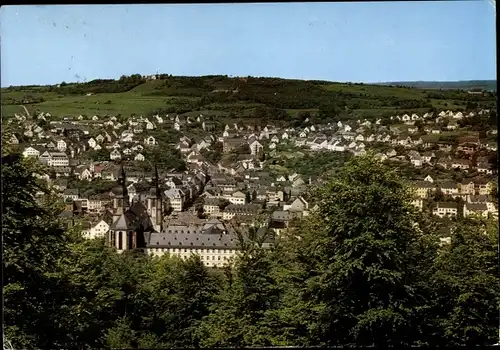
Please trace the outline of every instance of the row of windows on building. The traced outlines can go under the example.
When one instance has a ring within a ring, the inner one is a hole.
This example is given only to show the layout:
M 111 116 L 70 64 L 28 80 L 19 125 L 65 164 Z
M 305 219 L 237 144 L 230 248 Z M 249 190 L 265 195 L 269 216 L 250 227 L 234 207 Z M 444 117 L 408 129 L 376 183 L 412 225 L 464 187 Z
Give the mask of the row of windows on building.
M 200 259 L 202 260 L 211 261 L 209 260 L 216 261 L 214 260 L 221 261 L 221 260 L 226 261 L 230 259 L 230 258 L 226 256 L 223 257 L 219 255 L 220 256 L 208 256 L 200 255 Z M 173 253 L 172 255 L 176 256 L 180 258 L 182 257 L 180 253 Z
M 189 249 L 189 252 L 202 253 L 219 253 L 223 254 L 232 253 L 234 252 L 234 250 L 226 249 Z M 187 253 L 188 249 L 184 248 L 184 249 L 179 248 L 175 248 L 171 250 L 174 253 L 183 253 L 181 252 Z M 152 251 L 159 252 L 171 251 L 170 250 L 170 248 L 152 248 Z

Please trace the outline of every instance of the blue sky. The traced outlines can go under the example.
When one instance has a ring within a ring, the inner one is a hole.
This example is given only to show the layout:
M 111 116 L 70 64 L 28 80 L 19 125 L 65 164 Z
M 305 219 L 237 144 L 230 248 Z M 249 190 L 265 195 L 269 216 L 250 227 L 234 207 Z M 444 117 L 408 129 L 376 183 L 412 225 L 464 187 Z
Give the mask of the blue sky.
M 0 13 L 1 52 L 1 85 L 55 84 L 64 81 L 87 81 L 98 78 L 117 78 L 122 75 L 164 73 L 179 75 L 271 76 L 275 77 L 360 82 L 431 80 L 444 81 L 486 79 L 496 79 L 496 54 L 495 13 L 492 5 L 485 1 L 410 2 L 300 3 L 169 5 L 95 5 L 51 6 L 47 5 L 1 6 Z

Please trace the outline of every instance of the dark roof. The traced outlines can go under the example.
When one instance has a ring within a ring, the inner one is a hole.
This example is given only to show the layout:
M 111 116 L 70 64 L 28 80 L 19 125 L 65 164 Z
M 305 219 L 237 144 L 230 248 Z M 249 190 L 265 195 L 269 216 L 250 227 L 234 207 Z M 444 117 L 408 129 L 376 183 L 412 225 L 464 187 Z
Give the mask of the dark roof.
M 271 219 L 274 221 L 286 221 L 290 219 L 290 213 L 287 211 L 276 211 L 272 213 Z
M 439 208 L 446 208 L 457 209 L 458 207 L 457 203 L 455 202 L 440 202 L 437 204 Z
M 197 233 L 187 233 L 187 229 L 185 233 L 150 233 L 149 242 L 147 246 L 151 248 L 156 247 L 201 248 L 224 249 L 238 249 L 238 240 L 236 236 L 232 234 L 219 234 Z
M 426 188 L 428 189 L 435 188 L 435 186 L 434 184 L 427 181 L 416 181 L 414 185 L 417 188 Z
M 477 165 L 477 168 L 488 169 L 493 169 L 493 168 L 492 164 L 491 164 L 487 162 L 482 162 Z
M 473 203 L 485 203 L 490 201 L 490 200 L 489 196 L 485 195 L 469 195 L 468 200 L 468 202 Z
M 282 221 L 272 221 L 270 224 L 270 228 L 275 229 L 285 229 L 286 227 L 286 223 Z
M 441 188 L 452 189 L 453 189 L 457 188 L 457 184 L 456 182 L 448 181 L 447 182 L 443 182 L 441 185 Z
M 225 234 L 218 233 L 216 234 L 210 234 L 203 230 L 202 233 L 152 233 L 148 235 L 147 234 L 148 240 L 147 248 L 152 248 L 156 247 L 185 248 L 194 249 L 192 248 L 205 249 L 238 249 L 240 248 L 238 236 L 233 232 Z M 269 231 L 265 228 L 260 228 L 257 232 L 257 236 L 262 236 L 267 232 L 269 233 L 263 243 L 271 243 L 274 241 L 275 237 L 274 231 Z M 241 228 L 243 238 L 245 239 L 245 229 Z
M 152 226 L 152 224 L 146 208 L 141 202 L 135 202 L 127 211 L 116 219 L 115 220 L 110 227 L 111 230 L 127 230 L 142 231 L 150 229 Z
M 221 199 L 217 198 L 205 198 L 204 201 L 204 205 L 215 206 L 217 206 L 221 204 Z
M 225 212 L 236 213 L 247 213 L 249 214 L 258 212 L 261 208 L 259 205 L 251 204 L 242 205 L 230 204 L 225 208 Z
M 79 194 L 79 190 L 77 189 L 66 189 L 64 192 L 65 195 L 77 195 Z
M 467 210 L 472 211 L 487 211 L 487 205 L 484 203 L 466 203 L 466 206 Z

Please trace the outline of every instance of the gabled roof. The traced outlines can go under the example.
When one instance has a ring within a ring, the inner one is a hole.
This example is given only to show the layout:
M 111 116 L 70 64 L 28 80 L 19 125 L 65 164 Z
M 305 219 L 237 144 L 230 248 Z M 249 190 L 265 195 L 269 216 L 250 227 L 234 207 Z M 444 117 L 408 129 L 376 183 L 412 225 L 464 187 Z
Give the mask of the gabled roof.
M 452 189 L 456 189 L 457 187 L 457 183 L 453 181 L 445 181 L 447 182 L 443 182 L 440 186 L 441 188 Z
M 416 181 L 414 184 L 415 188 L 420 188 L 429 189 L 434 188 L 434 184 L 426 181 Z
M 487 211 L 488 209 L 487 205 L 484 203 L 466 203 L 465 205 L 467 210 L 472 211 Z
M 437 207 L 440 208 L 457 209 L 458 207 L 457 203 L 455 202 L 439 202 L 438 204 L 437 202 Z

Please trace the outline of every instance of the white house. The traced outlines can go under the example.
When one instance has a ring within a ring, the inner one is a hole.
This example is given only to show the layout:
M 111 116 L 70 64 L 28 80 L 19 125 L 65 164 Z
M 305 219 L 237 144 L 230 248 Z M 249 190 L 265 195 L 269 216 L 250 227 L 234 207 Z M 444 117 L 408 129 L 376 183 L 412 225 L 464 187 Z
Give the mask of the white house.
M 84 169 L 81 173 L 79 177 L 82 180 L 89 180 L 93 178 L 93 175 L 89 169 Z
M 253 155 L 257 155 L 263 148 L 263 146 L 259 141 L 255 140 L 249 144 L 252 156 Z
M 97 145 L 97 141 L 93 138 L 90 138 L 88 141 L 89 147 L 92 147 L 90 148 L 95 149 L 96 145 Z
M 145 159 L 144 155 L 143 155 L 140 153 L 139 153 L 135 156 L 134 160 L 137 161 L 145 161 Z
M 50 152 L 50 157 L 48 162 L 48 166 L 61 167 L 65 167 L 69 166 L 69 159 L 66 153 L 60 152 Z
M 423 164 L 422 157 L 418 154 L 412 157 L 411 158 L 411 164 L 416 167 L 422 167 Z
M 356 136 L 355 139 L 357 141 L 364 141 L 365 139 L 363 135 L 361 134 L 360 134 Z
M 228 199 L 232 204 L 242 205 L 246 204 L 246 196 L 243 192 L 239 191 L 237 191 L 233 193 Z
M 156 140 L 153 136 L 150 136 L 144 139 L 144 144 L 151 146 L 156 145 L 157 145 L 157 141 Z
M 110 159 L 112 160 L 121 159 L 121 155 L 119 151 L 116 149 L 114 149 L 110 154 Z
M 182 211 L 184 203 L 184 194 L 181 189 L 175 188 L 164 191 L 165 195 L 168 199 L 169 206 L 173 209 L 173 211 L 179 212 Z
M 429 175 L 427 175 L 424 179 L 424 181 L 432 183 L 434 183 L 434 179 Z
M 87 239 L 104 238 L 109 230 L 109 224 L 107 224 L 104 220 L 100 220 L 100 221 L 90 227 L 89 229 L 82 231 L 83 235 L 83 237 Z
M 30 147 L 25 148 L 23 152 L 22 151 L 23 156 L 28 157 L 34 157 L 38 158 L 40 155 L 40 151 L 34 148 L 34 147 L 28 146 Z
M 453 202 L 439 202 L 436 207 L 433 211 L 433 214 L 439 216 L 439 217 L 452 216 L 457 216 L 458 212 L 458 208 L 457 203 Z
M 67 143 L 62 139 L 58 139 L 60 140 L 57 140 L 56 147 L 60 152 L 65 152 L 67 147 Z

